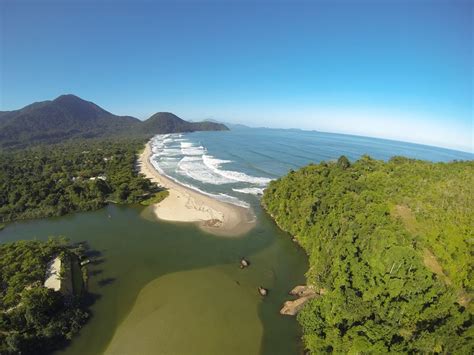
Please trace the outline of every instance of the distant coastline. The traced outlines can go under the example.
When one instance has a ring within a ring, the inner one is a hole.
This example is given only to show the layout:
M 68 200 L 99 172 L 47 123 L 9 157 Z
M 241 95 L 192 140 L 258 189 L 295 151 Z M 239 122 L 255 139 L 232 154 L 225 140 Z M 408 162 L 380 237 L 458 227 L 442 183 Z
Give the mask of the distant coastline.
M 152 154 L 150 143 L 149 141 L 145 147 L 144 151 L 139 155 L 138 162 L 138 167 L 140 172 L 152 181 L 169 190 L 169 196 L 159 203 L 151 206 L 156 217 L 162 220 L 178 222 L 193 222 L 198 224 L 202 230 L 216 235 L 225 236 L 236 236 L 241 235 L 251 230 L 255 225 L 255 217 L 251 209 L 235 205 L 214 199 L 191 189 L 178 183 L 159 173 L 153 166 L 150 161 Z

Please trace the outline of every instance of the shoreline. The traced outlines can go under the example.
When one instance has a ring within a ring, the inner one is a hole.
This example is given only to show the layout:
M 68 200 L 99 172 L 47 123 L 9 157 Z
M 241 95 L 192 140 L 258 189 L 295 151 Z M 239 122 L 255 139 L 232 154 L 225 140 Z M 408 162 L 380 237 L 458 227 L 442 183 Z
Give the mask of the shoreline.
M 218 200 L 188 188 L 159 173 L 153 166 L 150 161 L 152 154 L 150 142 L 147 142 L 144 151 L 138 156 L 137 166 L 140 172 L 153 182 L 168 190 L 169 196 L 162 201 L 151 206 L 156 217 L 161 220 L 177 222 L 186 222 L 197 223 L 201 229 L 212 234 L 222 236 L 236 236 L 244 234 L 251 230 L 256 224 L 255 216 L 250 208 L 246 208 Z

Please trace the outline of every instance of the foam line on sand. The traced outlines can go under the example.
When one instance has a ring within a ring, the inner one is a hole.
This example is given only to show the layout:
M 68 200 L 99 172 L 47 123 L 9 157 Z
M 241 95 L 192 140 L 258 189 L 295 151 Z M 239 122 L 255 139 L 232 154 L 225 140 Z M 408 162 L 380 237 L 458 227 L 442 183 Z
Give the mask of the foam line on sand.
M 209 196 L 200 193 L 180 184 L 161 174 L 154 168 L 150 161 L 152 154 L 150 142 L 148 142 L 144 150 L 139 156 L 137 165 L 140 172 L 152 181 L 169 190 L 169 196 L 159 203 L 152 206 L 153 211 L 157 218 L 163 220 L 179 222 L 191 222 L 198 223 L 202 229 L 213 234 L 227 236 L 236 236 L 246 233 L 254 227 L 256 222 L 255 217 L 251 209 L 220 201 Z

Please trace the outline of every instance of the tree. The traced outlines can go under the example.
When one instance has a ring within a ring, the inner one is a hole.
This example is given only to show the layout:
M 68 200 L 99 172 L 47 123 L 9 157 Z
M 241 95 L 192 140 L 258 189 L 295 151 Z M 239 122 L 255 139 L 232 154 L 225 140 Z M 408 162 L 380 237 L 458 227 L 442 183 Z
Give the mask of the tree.
M 347 157 L 343 155 L 339 157 L 337 161 L 337 166 L 344 170 L 350 167 L 350 163 Z
M 343 156 L 336 162 L 307 166 L 269 184 L 262 199 L 263 206 L 273 216 L 280 227 L 296 237 L 309 256 L 308 284 L 327 290 L 323 296 L 311 300 L 298 315 L 298 320 L 302 326 L 304 343 L 311 352 L 360 353 L 414 352 L 419 353 L 472 353 L 472 309 L 467 296 L 472 288 L 473 262 L 470 253 L 474 212 L 472 202 L 474 198 L 474 161 L 445 163 L 432 163 L 397 157 L 386 163 L 364 156 L 352 164 Z M 427 249 L 439 265 L 431 269 L 424 260 Z

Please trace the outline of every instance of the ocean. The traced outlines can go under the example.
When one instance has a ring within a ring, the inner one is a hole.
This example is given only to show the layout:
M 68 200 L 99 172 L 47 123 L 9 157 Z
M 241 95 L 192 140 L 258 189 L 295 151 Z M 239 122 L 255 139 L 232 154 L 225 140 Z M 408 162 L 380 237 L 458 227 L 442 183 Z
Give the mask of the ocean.
M 152 141 L 152 162 L 157 170 L 182 184 L 221 200 L 243 206 L 255 203 L 255 196 L 261 195 L 269 182 L 284 175 L 291 169 L 295 170 L 310 163 L 335 160 L 343 154 L 353 161 L 365 154 L 377 159 L 387 160 L 393 156 L 400 156 L 437 162 L 446 162 L 454 160 L 474 160 L 474 154 L 430 146 L 375 138 L 289 129 L 247 128 L 234 128 L 229 131 L 209 132 L 198 132 L 182 134 L 169 134 L 155 136 Z

